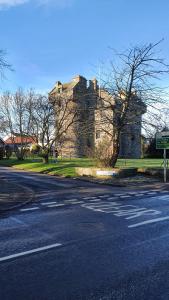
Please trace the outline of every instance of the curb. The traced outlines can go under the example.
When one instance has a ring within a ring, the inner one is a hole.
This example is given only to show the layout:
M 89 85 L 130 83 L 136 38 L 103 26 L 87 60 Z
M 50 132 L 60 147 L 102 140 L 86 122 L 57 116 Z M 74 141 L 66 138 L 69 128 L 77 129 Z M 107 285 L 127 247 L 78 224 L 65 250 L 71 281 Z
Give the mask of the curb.
M 94 184 L 98 184 L 101 185 L 99 184 L 105 185 L 117 187 L 127 187 L 127 185 L 126 184 L 122 184 L 118 183 L 117 184 L 115 183 L 101 182 L 97 181 L 93 181 L 87 178 L 88 179 L 81 178 L 79 177 L 75 178 L 77 177 L 73 177 L 73 179 L 85 182 L 89 182 Z M 64 178 L 66 178 L 65 176 Z

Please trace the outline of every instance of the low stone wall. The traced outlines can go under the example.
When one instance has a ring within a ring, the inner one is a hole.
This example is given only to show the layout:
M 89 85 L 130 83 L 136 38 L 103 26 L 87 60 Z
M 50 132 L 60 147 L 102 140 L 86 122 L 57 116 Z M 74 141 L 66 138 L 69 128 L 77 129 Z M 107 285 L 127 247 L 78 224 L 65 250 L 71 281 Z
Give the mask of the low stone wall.
M 124 177 L 133 176 L 137 174 L 137 168 L 123 169 L 119 169 L 115 168 L 110 169 L 92 168 L 82 168 L 78 167 L 80 168 L 75 168 L 76 173 L 81 176 L 85 176 L 100 177 L 108 178 L 117 177 Z
M 164 172 L 163 168 L 140 168 L 139 167 L 138 172 L 141 173 L 153 176 L 162 177 L 164 176 Z M 167 169 L 167 176 L 169 179 L 169 169 Z

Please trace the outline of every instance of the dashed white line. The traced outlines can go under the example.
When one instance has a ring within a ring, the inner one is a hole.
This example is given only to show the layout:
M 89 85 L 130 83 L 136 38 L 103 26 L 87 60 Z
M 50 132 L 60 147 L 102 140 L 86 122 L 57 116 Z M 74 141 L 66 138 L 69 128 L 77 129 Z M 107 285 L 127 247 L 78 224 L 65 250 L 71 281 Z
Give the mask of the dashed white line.
M 119 198 L 120 197 L 114 197 L 116 196 L 112 197 L 109 197 L 105 200 L 115 200 Z
M 101 200 L 99 199 L 95 199 L 91 200 L 88 201 L 92 202 L 101 202 Z
M 38 207 L 33 207 L 29 208 L 21 209 L 19 210 L 23 212 L 36 210 L 41 209 Z
M 127 194 L 133 195 L 137 194 L 137 192 L 130 192 Z
M 157 193 L 158 192 L 148 192 L 147 195 L 153 195 Z
M 57 243 L 50 245 L 42 247 L 41 247 L 27 251 L 22 252 L 15 254 L 10 255 L 8 256 L 2 257 L 0 258 L 0 262 L 5 261 L 9 261 L 7 260 L 13 259 L 24 256 L 31 254 L 40 252 L 54 248 L 61 246 L 63 244 Z
M 64 205 L 66 204 L 54 204 L 52 205 L 48 205 L 49 208 L 56 207 L 66 206 Z
M 74 202 L 79 200 L 75 198 L 73 199 L 68 199 L 64 201 L 66 202 Z
M 69 203 L 73 205 L 78 204 L 83 204 L 85 202 L 81 201 L 77 201 Z M 67 204 L 68 204 L 68 203 L 67 202 Z
M 40 204 L 42 205 L 48 205 L 58 203 L 55 201 L 51 202 L 44 202 Z

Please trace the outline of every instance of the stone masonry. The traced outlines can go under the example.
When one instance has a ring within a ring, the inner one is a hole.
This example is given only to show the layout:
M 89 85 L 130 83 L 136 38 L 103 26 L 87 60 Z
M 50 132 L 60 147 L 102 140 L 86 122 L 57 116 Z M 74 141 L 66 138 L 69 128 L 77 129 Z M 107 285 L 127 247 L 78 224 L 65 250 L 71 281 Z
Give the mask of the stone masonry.
M 66 133 L 63 145 L 58 149 L 62 156 L 69 157 L 82 157 L 89 156 L 98 144 L 108 138 L 105 133 L 100 129 L 97 106 L 98 106 L 98 99 L 101 97 L 106 98 L 106 91 L 99 89 L 96 79 L 91 80 L 87 81 L 83 76 L 77 75 L 79 76 L 74 77 L 71 82 L 62 84 L 60 81 L 56 82 L 55 86 L 49 94 L 49 99 L 52 97 L 57 97 L 60 95 L 67 97 L 67 94 L 74 102 L 79 108 L 80 115 L 80 119 L 72 125 Z M 137 113 L 134 114 L 133 123 L 131 123 L 124 128 L 121 134 L 120 149 L 120 157 L 127 158 L 141 158 L 141 128 L 142 114 L 146 112 L 146 109 L 144 105 L 138 105 L 136 109 Z M 113 128 L 108 129 L 113 131 Z

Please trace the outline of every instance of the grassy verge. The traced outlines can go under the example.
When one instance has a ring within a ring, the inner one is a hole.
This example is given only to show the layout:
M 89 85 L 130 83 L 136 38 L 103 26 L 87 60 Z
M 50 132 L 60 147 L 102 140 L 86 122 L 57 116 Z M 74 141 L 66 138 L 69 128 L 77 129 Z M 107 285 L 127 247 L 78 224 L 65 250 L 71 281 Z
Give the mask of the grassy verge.
M 76 176 L 75 169 L 77 167 L 90 167 L 94 166 L 94 162 L 92 160 L 82 158 L 84 159 L 70 159 L 72 160 L 66 159 L 60 160 L 59 159 L 57 163 L 55 163 L 51 160 L 49 164 L 44 164 L 41 162 L 36 162 L 36 159 L 33 163 L 31 159 L 26 159 L 23 161 L 18 161 L 15 159 L 5 160 L 5 159 L 0 161 L 0 165 L 3 166 L 12 166 L 18 169 L 22 169 L 46 174 L 56 175 L 65 176 L 69 176 L 73 177 Z
M 14 159 L 7 160 L 5 159 L 0 161 L 0 165 L 3 166 L 12 166 L 18 169 L 22 169 L 26 170 L 31 171 L 47 174 L 63 176 L 69 176 L 73 177 L 76 176 L 75 169 L 77 167 L 94 167 L 95 165 L 95 161 L 86 158 L 72 159 L 66 159 L 60 160 L 59 159 L 57 163 L 55 163 L 51 160 L 49 164 L 46 165 L 41 162 L 37 162 L 32 160 L 33 159 L 27 159 L 23 161 L 19 161 L 13 158 Z M 123 168 L 158 168 L 162 167 L 162 164 L 163 160 L 161 159 L 126 159 L 128 160 L 123 159 L 119 159 L 116 167 Z

